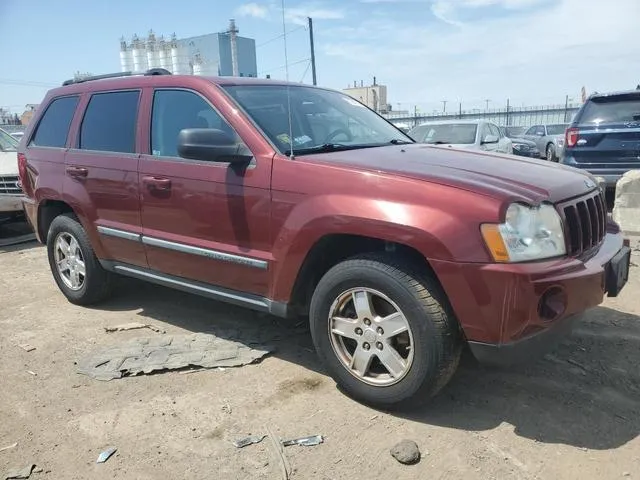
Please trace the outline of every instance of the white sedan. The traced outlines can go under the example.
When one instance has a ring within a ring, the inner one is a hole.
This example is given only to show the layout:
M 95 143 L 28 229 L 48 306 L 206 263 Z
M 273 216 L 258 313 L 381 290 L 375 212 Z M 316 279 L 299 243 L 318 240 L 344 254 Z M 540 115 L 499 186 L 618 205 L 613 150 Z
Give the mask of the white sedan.
M 464 148 L 513 154 L 512 140 L 503 135 L 498 126 L 491 122 L 483 120 L 448 120 L 425 123 L 413 128 L 408 134 L 411 138 L 420 143 L 448 146 L 458 148 Z

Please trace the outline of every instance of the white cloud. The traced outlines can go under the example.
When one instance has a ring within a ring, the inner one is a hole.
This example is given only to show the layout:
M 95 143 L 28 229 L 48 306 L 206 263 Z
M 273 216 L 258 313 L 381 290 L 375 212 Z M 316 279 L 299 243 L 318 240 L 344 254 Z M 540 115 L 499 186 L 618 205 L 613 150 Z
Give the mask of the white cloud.
M 339 30 L 322 32 L 322 41 L 317 42 L 331 71 L 332 86 L 339 88 L 351 81 L 376 75 L 379 81 L 388 85 L 390 102 L 430 102 L 435 105 L 445 98 L 451 102 L 462 99 L 464 108 L 470 108 L 470 103 L 484 104 L 483 98 L 492 98 L 492 105 L 501 105 L 510 97 L 512 104 L 563 103 L 565 93 L 578 98 L 580 89 L 584 84 L 589 92 L 633 88 L 638 83 L 637 70 L 640 46 L 636 41 L 640 4 L 639 0 L 609 0 L 608 7 L 595 15 L 586 6 L 584 0 L 556 0 L 552 5 L 546 0 L 537 8 L 530 9 L 538 0 L 457 0 L 453 8 L 471 8 L 488 4 L 520 9 L 507 16 L 492 15 L 464 24 L 464 28 L 454 28 L 446 23 L 414 17 L 400 20 L 370 18 L 361 22 L 344 25 Z M 319 70 L 322 77 L 328 80 L 329 75 Z M 445 17 L 453 11 L 440 11 Z M 454 16 L 449 21 L 458 22 Z
M 247 16 L 257 18 L 267 18 L 269 13 L 268 7 L 254 2 L 242 5 L 236 9 L 236 13 L 240 16 Z
M 500 7 L 513 10 L 526 8 L 534 6 L 538 4 L 548 3 L 548 0 L 432 0 L 431 7 L 431 12 L 439 19 L 446 23 L 456 26 L 462 26 L 463 22 L 457 19 L 459 12 L 471 9 L 476 9 L 482 7 Z
M 346 17 L 343 10 L 339 9 L 330 9 L 312 5 L 301 5 L 296 7 L 285 8 L 285 18 L 291 22 L 300 25 L 306 25 L 308 16 L 315 20 L 340 20 Z

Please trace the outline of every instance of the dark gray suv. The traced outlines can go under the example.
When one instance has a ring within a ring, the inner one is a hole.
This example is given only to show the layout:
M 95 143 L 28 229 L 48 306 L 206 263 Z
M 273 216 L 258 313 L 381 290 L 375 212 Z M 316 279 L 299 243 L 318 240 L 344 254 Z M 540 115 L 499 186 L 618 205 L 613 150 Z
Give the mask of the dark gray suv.
M 640 90 L 592 95 L 581 108 L 566 132 L 565 149 L 561 162 L 570 166 L 586 170 L 597 177 L 601 177 L 608 188 L 614 188 L 618 179 L 627 171 L 633 169 L 640 169 Z

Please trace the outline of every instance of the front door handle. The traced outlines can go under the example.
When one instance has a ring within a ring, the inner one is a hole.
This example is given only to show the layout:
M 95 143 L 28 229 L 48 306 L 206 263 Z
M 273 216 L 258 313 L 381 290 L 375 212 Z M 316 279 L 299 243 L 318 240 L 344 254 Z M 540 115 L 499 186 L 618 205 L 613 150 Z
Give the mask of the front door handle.
M 167 191 L 171 189 L 171 180 L 167 178 L 161 177 L 145 176 L 141 178 L 143 182 L 147 187 L 148 189 L 152 190 Z
M 74 178 L 86 178 L 88 174 L 88 169 L 83 167 L 75 166 L 67 166 L 66 169 L 66 173 L 70 176 Z

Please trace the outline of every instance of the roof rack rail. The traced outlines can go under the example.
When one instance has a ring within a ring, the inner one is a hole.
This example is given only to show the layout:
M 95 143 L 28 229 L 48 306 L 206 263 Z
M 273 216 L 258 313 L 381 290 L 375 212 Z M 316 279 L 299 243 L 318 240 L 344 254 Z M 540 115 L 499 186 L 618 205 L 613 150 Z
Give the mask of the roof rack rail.
M 62 85 L 64 86 L 96 80 L 142 75 L 144 76 L 165 75 L 169 75 L 173 74 L 169 70 L 162 68 L 154 68 L 144 71 L 128 71 L 82 77 L 77 79 L 71 79 L 64 81 Z

